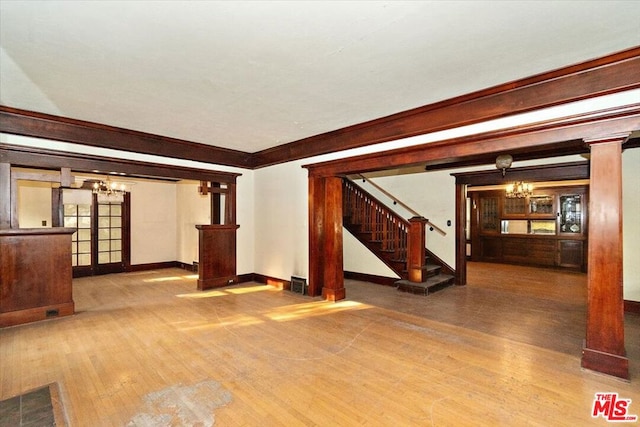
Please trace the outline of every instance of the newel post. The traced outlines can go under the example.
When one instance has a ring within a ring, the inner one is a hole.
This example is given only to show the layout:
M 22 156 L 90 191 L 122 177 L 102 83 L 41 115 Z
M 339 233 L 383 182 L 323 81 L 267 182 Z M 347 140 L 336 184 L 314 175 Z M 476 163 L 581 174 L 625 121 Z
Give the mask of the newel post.
M 408 280 L 412 282 L 421 283 L 427 280 L 427 273 L 425 268 L 426 260 L 426 237 L 425 232 L 427 220 L 423 217 L 416 217 L 409 218 L 410 228 L 409 227 L 407 256 L 408 264 Z
M 622 168 L 621 147 L 628 134 L 584 141 L 590 146 L 590 179 L 589 202 L 588 247 L 588 285 L 587 328 L 581 363 L 582 367 L 626 379 L 629 379 L 628 364 L 624 344 L 624 313 L 622 260 Z

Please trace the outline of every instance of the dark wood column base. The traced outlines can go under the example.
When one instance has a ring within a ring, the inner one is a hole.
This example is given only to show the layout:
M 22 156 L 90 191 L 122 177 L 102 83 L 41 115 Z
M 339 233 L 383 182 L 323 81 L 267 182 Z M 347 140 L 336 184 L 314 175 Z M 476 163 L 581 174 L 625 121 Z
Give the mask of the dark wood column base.
M 603 373 L 627 380 L 629 380 L 628 358 L 619 355 L 607 353 L 584 347 L 582 353 L 581 367 L 602 373 Z
M 344 299 L 346 296 L 346 291 L 344 287 L 338 289 L 334 289 L 325 287 L 323 287 L 322 292 L 322 296 L 325 300 L 332 301 L 338 301 Z
M 49 305 L 2 313 L 0 313 L 0 328 L 18 325 L 53 318 L 68 316 L 74 314 L 74 303 L 72 300 L 71 302 Z

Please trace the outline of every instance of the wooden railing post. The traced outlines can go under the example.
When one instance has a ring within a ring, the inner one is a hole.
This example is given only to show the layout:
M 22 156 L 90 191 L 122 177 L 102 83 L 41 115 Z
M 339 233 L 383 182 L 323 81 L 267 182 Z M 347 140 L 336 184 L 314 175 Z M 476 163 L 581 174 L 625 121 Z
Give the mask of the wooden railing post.
M 426 281 L 427 277 L 425 266 L 425 254 L 426 242 L 425 231 L 427 220 L 422 217 L 414 217 L 409 220 L 410 225 L 408 239 L 407 257 L 408 263 L 408 277 L 409 281 L 419 283 Z

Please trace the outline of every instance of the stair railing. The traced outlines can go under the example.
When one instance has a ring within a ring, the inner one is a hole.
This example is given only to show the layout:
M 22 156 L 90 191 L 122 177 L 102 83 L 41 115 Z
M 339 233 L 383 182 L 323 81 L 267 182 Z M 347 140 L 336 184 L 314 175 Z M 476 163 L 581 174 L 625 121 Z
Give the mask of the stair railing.
M 419 213 L 398 199 L 390 193 L 371 180 L 367 178 L 364 175 L 360 174 L 358 176 L 365 181 L 375 188 L 383 194 L 391 199 L 395 203 L 401 206 L 409 212 L 416 217 L 423 217 Z M 428 220 L 427 219 L 427 224 L 434 229 L 439 233 L 444 236 L 448 233 Z
M 379 243 L 382 251 L 391 254 L 390 259 L 403 262 L 407 261 L 408 239 L 410 223 L 388 208 L 384 204 L 349 180 L 343 179 L 343 214 L 348 217 L 351 224 L 358 224 L 362 232 L 371 234 L 371 241 Z

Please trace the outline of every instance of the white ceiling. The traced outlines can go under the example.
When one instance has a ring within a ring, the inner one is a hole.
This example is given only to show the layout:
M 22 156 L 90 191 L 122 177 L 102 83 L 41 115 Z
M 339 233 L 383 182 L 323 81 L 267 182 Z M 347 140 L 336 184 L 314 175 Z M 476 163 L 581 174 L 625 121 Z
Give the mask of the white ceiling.
M 132 1 L 0 1 L 0 101 L 2 105 L 80 119 L 227 148 L 253 152 L 590 59 L 640 45 L 640 1 L 411 1 L 348 2 Z

